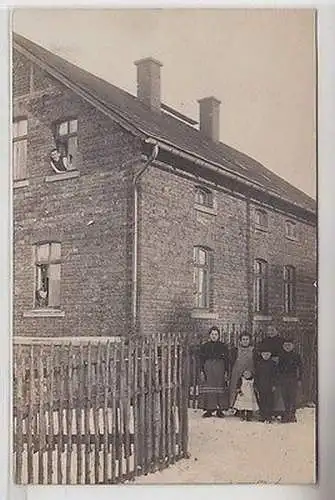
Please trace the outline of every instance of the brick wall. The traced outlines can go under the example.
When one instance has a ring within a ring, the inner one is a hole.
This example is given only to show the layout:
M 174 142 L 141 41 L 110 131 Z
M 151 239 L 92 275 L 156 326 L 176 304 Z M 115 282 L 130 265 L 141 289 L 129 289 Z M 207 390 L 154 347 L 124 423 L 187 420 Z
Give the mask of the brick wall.
M 251 204 L 249 218 L 246 201 L 221 191 L 215 191 L 217 215 L 210 215 L 199 212 L 194 208 L 194 190 L 197 183 L 177 176 L 173 173 L 151 167 L 141 181 L 141 258 L 140 281 L 141 285 L 140 310 L 141 331 L 151 333 L 161 329 L 190 330 L 203 334 L 212 324 L 242 323 L 255 318 L 253 311 L 253 263 L 256 258 L 265 259 L 269 265 L 269 318 L 280 321 L 283 331 L 295 329 L 298 325 L 293 322 L 283 322 L 284 313 L 283 282 L 283 265 L 291 265 L 297 268 L 297 307 L 296 316 L 300 322 L 314 322 L 315 290 L 313 283 L 316 278 L 316 241 L 315 228 L 297 220 L 298 240 L 293 242 L 285 238 L 285 222 L 288 216 L 268 208 L 269 225 L 267 233 L 254 231 L 254 210 L 257 206 Z M 214 253 L 214 312 L 218 316 L 208 319 L 194 319 L 191 314 L 194 306 L 193 283 L 193 245 L 208 246 Z M 269 322 L 260 317 L 260 321 L 254 321 L 255 328 L 266 328 Z
M 246 260 L 246 218 L 245 201 L 225 195 L 221 192 L 216 192 L 217 216 L 195 211 L 194 200 L 195 183 L 159 169 L 151 167 L 141 182 L 142 193 L 141 204 L 141 257 L 140 280 L 141 286 L 140 311 L 141 331 L 146 332 L 154 332 L 160 329 L 189 329 L 201 331 L 221 321 L 231 322 L 246 321 L 248 312 Z M 193 263 L 193 247 L 197 245 L 208 247 L 213 251 L 214 261 L 213 294 L 213 312 L 218 316 L 207 319 L 190 319 L 194 308 Z
M 275 320 L 283 331 L 287 331 L 295 327 L 293 322 L 282 320 L 290 315 L 285 314 L 284 307 L 283 269 L 286 264 L 296 268 L 296 312 L 293 316 L 303 323 L 312 323 L 315 319 L 315 296 L 316 290 L 313 284 L 317 277 L 316 262 L 316 228 L 292 217 L 269 210 L 267 210 L 268 218 L 268 232 L 259 231 L 252 227 L 251 234 L 251 267 L 254 260 L 259 258 L 267 261 L 269 266 L 269 316 Z M 297 240 L 291 240 L 286 237 L 285 224 L 287 220 L 295 221 L 297 232 Z M 257 206 L 250 209 L 252 213 Z
M 14 116 L 28 116 L 28 167 L 29 187 L 14 188 L 14 309 L 14 335 L 55 336 L 82 335 L 115 335 L 127 330 L 130 310 L 129 283 L 131 270 L 129 253 L 126 246 L 131 234 L 129 207 L 130 160 L 139 156 L 140 150 L 136 139 L 53 79 L 46 79 L 38 69 L 33 73 L 38 80 L 33 88 L 39 92 L 27 95 L 25 87 L 22 97 L 16 99 L 13 108 Z M 24 317 L 24 313 L 33 309 L 34 285 L 33 243 L 45 240 L 60 240 L 62 245 L 61 286 L 61 309 L 66 315 L 62 318 L 38 318 Z M 53 182 L 46 182 L 46 178 L 53 174 L 49 161 L 49 154 L 54 145 L 52 122 L 70 116 L 78 117 L 79 160 L 78 167 L 80 177 Z M 26 70 L 26 65 L 22 63 L 19 67 Z M 16 80 L 24 80 L 17 73 Z
M 28 154 L 29 186 L 14 189 L 14 297 L 14 334 L 27 336 L 113 335 L 129 331 L 131 317 L 132 199 L 132 160 L 140 155 L 140 142 L 90 105 L 34 66 L 32 73 L 24 58 L 20 56 L 15 64 L 16 97 L 13 110 L 14 116 L 27 116 L 29 141 Z M 190 330 L 202 334 L 213 324 L 246 322 L 252 313 L 253 262 L 255 258 L 263 258 L 269 262 L 269 316 L 283 320 L 283 265 L 294 265 L 297 270 L 297 316 L 301 321 L 310 322 L 314 319 L 316 241 L 314 228 L 298 221 L 298 241 L 289 241 L 284 237 L 286 215 L 268 209 L 269 227 L 266 233 L 254 232 L 252 221 L 255 206 L 251 205 L 249 218 L 248 202 L 243 198 L 223 192 L 220 188 L 215 190 L 216 215 L 199 212 L 194 208 L 194 190 L 197 183 L 151 165 L 141 179 L 139 222 L 139 316 L 141 333 L 153 333 L 168 330 Z M 34 283 L 33 243 L 54 239 L 62 241 L 61 296 L 61 309 L 66 315 L 61 318 L 40 318 L 24 317 L 24 313 L 33 309 Z M 79 157 L 79 177 L 55 182 L 46 182 L 46 178 L 53 174 L 49 161 L 49 154 L 54 145 L 52 122 L 69 117 L 78 117 Z M 214 262 L 213 289 L 211 318 L 194 318 L 193 248 L 196 244 L 213 250 Z M 284 326 L 294 328 L 294 322 Z M 27 70 L 31 76 L 27 84 Z

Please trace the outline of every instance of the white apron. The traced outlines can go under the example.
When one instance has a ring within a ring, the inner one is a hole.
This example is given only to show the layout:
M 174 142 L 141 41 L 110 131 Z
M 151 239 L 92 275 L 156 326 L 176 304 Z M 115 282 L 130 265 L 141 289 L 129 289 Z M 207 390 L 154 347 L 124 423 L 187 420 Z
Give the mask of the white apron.
M 240 389 L 242 392 L 242 394 L 237 394 L 234 405 L 235 410 L 240 410 L 257 411 L 259 408 L 256 397 L 254 387 L 254 379 L 246 379 L 242 377 L 242 384 Z

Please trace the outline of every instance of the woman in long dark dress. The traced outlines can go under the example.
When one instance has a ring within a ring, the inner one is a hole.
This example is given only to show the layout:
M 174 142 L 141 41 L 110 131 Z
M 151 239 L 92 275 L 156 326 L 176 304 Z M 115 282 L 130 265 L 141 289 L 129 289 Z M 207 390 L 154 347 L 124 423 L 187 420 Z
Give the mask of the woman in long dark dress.
M 220 418 L 224 417 L 223 410 L 228 408 L 228 394 L 227 381 L 229 358 L 229 354 L 227 346 L 219 340 L 220 336 L 218 327 L 212 327 L 209 332 L 209 340 L 200 346 L 200 374 L 201 378 L 200 393 L 200 406 L 204 411 L 203 417 L 211 417 L 214 411 Z

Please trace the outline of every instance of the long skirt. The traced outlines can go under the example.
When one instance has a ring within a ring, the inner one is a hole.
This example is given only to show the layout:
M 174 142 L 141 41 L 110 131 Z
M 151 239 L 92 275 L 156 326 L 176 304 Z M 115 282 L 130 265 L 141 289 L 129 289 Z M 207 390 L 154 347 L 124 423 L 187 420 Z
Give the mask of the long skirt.
M 204 367 L 205 381 L 200 385 L 199 392 L 199 407 L 208 411 L 213 411 L 217 409 L 228 409 L 228 391 L 225 380 L 225 362 L 221 359 L 206 360 Z
M 272 411 L 273 415 L 277 416 L 282 415 L 285 410 L 285 407 L 283 398 L 282 393 L 282 389 L 280 384 L 277 384 L 275 390 L 273 394 L 273 407 Z

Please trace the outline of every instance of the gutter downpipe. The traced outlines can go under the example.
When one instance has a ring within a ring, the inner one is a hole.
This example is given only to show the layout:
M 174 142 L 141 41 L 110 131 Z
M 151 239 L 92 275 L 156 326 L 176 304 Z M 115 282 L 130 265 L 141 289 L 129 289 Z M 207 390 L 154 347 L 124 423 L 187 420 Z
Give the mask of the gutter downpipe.
M 132 292 L 132 307 L 133 329 L 133 333 L 136 333 L 137 326 L 138 320 L 137 316 L 138 302 L 138 232 L 139 234 L 138 225 L 139 202 L 138 191 L 139 181 L 142 176 L 151 164 L 157 157 L 159 152 L 159 147 L 157 143 L 150 143 L 153 144 L 153 149 L 151 154 L 144 164 L 143 168 L 138 172 L 134 175 L 133 179 L 134 193 L 134 230 L 133 253 L 133 275 L 132 284 L 133 288 Z M 144 142 L 148 142 L 147 140 Z

